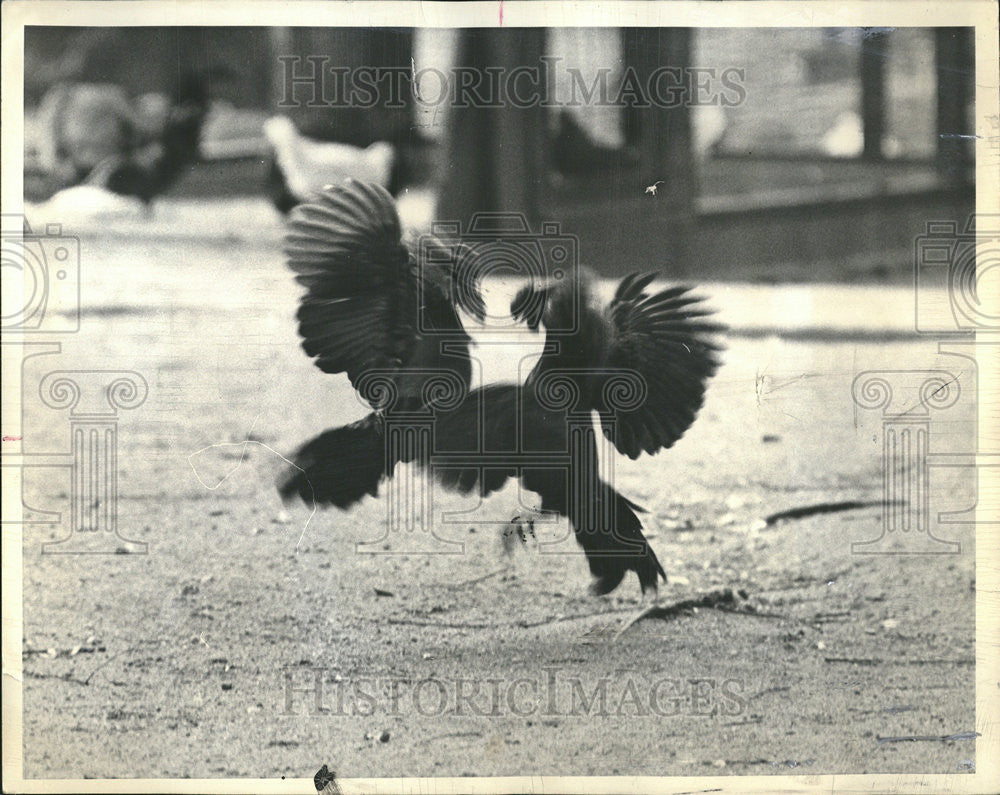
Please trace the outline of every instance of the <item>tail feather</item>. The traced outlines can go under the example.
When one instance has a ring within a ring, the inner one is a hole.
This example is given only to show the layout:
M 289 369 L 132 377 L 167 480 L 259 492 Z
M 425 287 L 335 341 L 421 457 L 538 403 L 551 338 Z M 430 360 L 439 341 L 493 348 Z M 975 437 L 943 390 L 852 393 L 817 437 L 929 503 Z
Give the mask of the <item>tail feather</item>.
M 667 579 L 663 568 L 642 532 L 642 525 L 636 513 L 641 508 L 609 487 L 605 486 L 607 497 L 615 502 L 615 523 L 610 531 L 606 528 L 599 532 L 586 532 L 576 531 L 576 538 L 584 549 L 591 572 L 595 578 L 590 590 L 597 595 L 607 594 L 619 586 L 626 573 L 631 570 L 636 572 L 643 592 L 656 588 L 658 578 Z
M 286 471 L 278 487 L 281 496 L 286 502 L 297 495 L 308 505 L 331 504 L 344 510 L 368 495 L 377 496 L 380 480 L 386 475 L 385 446 L 379 420 L 373 413 L 358 422 L 326 431 L 300 448 L 293 457 L 294 465 Z

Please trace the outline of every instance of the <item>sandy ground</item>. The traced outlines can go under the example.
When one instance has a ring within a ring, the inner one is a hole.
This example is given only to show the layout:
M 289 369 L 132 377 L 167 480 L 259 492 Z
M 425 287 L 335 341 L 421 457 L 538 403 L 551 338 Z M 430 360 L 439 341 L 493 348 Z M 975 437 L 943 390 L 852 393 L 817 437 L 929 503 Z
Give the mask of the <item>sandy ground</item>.
M 967 396 L 935 421 L 931 452 L 971 450 L 974 385 L 969 364 L 922 340 L 757 333 L 733 337 L 698 422 L 675 448 L 652 459 L 616 462 L 617 487 L 650 509 L 646 527 L 671 580 L 660 593 L 666 605 L 734 589 L 734 601 L 641 621 L 614 642 L 611 635 L 636 608 L 639 590 L 633 577 L 608 598 L 590 597 L 585 559 L 554 525 L 508 559 L 502 552 L 497 521 L 512 515 L 518 494 L 510 488 L 481 506 L 441 495 L 436 508 L 475 512 L 435 526 L 436 535 L 395 533 L 383 538 L 386 499 L 369 499 L 349 514 L 282 507 L 272 484 L 280 457 L 317 431 L 363 413 L 345 382 L 319 373 L 298 349 L 293 320 L 297 290 L 283 269 L 277 243 L 249 230 L 247 239 L 221 238 L 200 243 L 172 236 L 83 238 L 82 330 L 62 338 L 62 351 L 25 362 L 26 393 L 51 369 L 135 370 L 149 382 L 147 402 L 119 416 L 119 525 L 122 536 L 149 544 L 145 554 L 43 555 L 41 543 L 65 536 L 69 526 L 27 526 L 24 541 L 24 753 L 26 777 L 311 776 L 326 763 L 341 777 L 422 775 L 960 772 L 974 770 L 974 536 L 970 524 L 935 525 L 943 538 L 962 544 L 958 555 L 852 554 L 852 545 L 882 535 L 881 416 L 852 402 L 851 382 L 862 370 L 943 368 L 957 374 Z M 25 409 L 24 452 L 68 450 L 68 417 L 31 399 Z M 25 503 L 68 516 L 69 482 L 66 470 L 28 470 Z M 833 289 L 813 293 L 817 315 L 882 317 L 870 294 Z M 929 498 L 934 511 L 962 511 L 975 502 L 967 482 L 936 473 Z M 838 501 L 874 502 L 873 506 L 762 525 L 761 518 L 784 509 Z M 760 301 L 759 288 L 710 287 L 723 309 Z M 882 294 L 892 307 L 909 305 L 906 291 Z M 878 551 L 906 551 L 912 539 L 902 538 Z

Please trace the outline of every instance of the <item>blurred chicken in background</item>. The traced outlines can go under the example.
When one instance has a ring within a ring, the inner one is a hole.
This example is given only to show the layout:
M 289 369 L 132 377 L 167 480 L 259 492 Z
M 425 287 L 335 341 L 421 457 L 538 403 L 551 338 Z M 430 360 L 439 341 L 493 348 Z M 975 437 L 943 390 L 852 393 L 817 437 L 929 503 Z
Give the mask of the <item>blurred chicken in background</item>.
M 284 116 L 274 116 L 264 123 L 263 132 L 271 148 L 271 161 L 268 182 L 268 194 L 280 213 L 287 214 L 296 205 L 306 201 L 327 185 L 341 183 L 348 178 L 380 185 L 391 190 L 395 189 L 393 174 L 396 157 L 395 148 L 389 142 L 377 141 L 364 148 L 340 142 L 313 140 L 301 134 L 291 119 Z
M 181 75 L 170 95 L 152 94 L 133 99 L 118 84 L 57 82 L 45 95 L 34 123 L 26 137 L 25 174 L 25 198 L 34 201 L 47 199 L 57 192 L 78 185 L 92 186 L 124 196 L 136 197 L 148 206 L 154 197 L 161 194 L 182 175 L 185 167 L 198 161 L 201 130 L 209 109 L 208 72 L 188 72 Z

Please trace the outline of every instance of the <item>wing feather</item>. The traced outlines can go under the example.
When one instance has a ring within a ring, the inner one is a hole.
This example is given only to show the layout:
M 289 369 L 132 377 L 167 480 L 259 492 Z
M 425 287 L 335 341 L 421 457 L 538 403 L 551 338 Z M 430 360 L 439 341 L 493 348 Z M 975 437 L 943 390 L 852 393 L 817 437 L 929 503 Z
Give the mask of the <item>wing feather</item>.
M 395 370 L 402 379 L 407 369 L 447 369 L 458 372 L 468 387 L 470 369 L 467 350 L 456 359 L 453 346 L 444 357 L 435 341 L 423 338 L 427 328 L 446 335 L 450 341 L 468 340 L 457 314 L 447 265 L 421 268 L 411 250 L 404 244 L 401 225 L 392 197 L 381 186 L 348 180 L 340 186 L 327 186 L 313 201 L 293 209 L 285 239 L 285 255 L 298 283 L 306 288 L 297 316 L 303 348 L 323 372 L 345 373 L 355 387 L 363 372 Z M 419 391 L 419 383 L 410 377 L 407 388 Z
M 613 418 L 603 414 L 603 431 L 620 452 L 634 459 L 642 452 L 653 453 L 672 446 L 690 427 L 703 403 L 707 383 L 718 367 L 717 355 L 721 348 L 714 336 L 725 329 L 723 325 L 702 319 L 713 314 L 687 286 L 673 286 L 650 294 L 647 290 L 658 273 L 633 273 L 620 283 L 607 310 L 610 336 L 605 363 L 607 367 L 636 372 L 646 385 L 646 400 L 635 409 L 614 411 Z M 595 408 L 599 405 L 600 397 L 594 394 Z

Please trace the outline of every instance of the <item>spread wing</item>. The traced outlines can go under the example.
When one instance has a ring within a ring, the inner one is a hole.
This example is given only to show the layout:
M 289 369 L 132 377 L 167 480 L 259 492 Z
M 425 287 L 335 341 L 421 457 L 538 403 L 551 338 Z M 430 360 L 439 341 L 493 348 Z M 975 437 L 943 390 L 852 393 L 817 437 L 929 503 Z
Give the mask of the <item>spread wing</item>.
M 325 373 L 346 373 L 355 389 L 364 373 L 376 370 L 393 373 L 398 387 L 405 395 L 420 388 L 419 370 L 447 369 L 457 373 L 468 388 L 470 369 L 467 335 L 457 314 L 458 303 L 469 291 L 452 290 L 454 264 L 440 258 L 422 267 L 414 253 L 403 243 L 400 221 L 391 195 L 380 186 L 349 180 L 338 186 L 328 186 L 311 202 L 298 206 L 291 215 L 285 241 L 285 254 L 298 282 L 307 288 L 297 315 L 304 350 Z
M 718 367 L 717 355 L 722 347 L 712 338 L 725 327 L 706 319 L 712 312 L 704 307 L 701 298 L 690 294 L 690 287 L 671 287 L 649 295 L 645 290 L 658 274 L 631 274 L 621 282 L 606 312 L 609 334 L 605 366 L 636 372 L 645 384 L 646 398 L 634 409 L 616 411 L 614 421 L 602 420 L 604 433 L 622 453 L 635 460 L 642 451 L 650 453 L 672 446 L 692 424 L 703 402 L 707 383 Z

